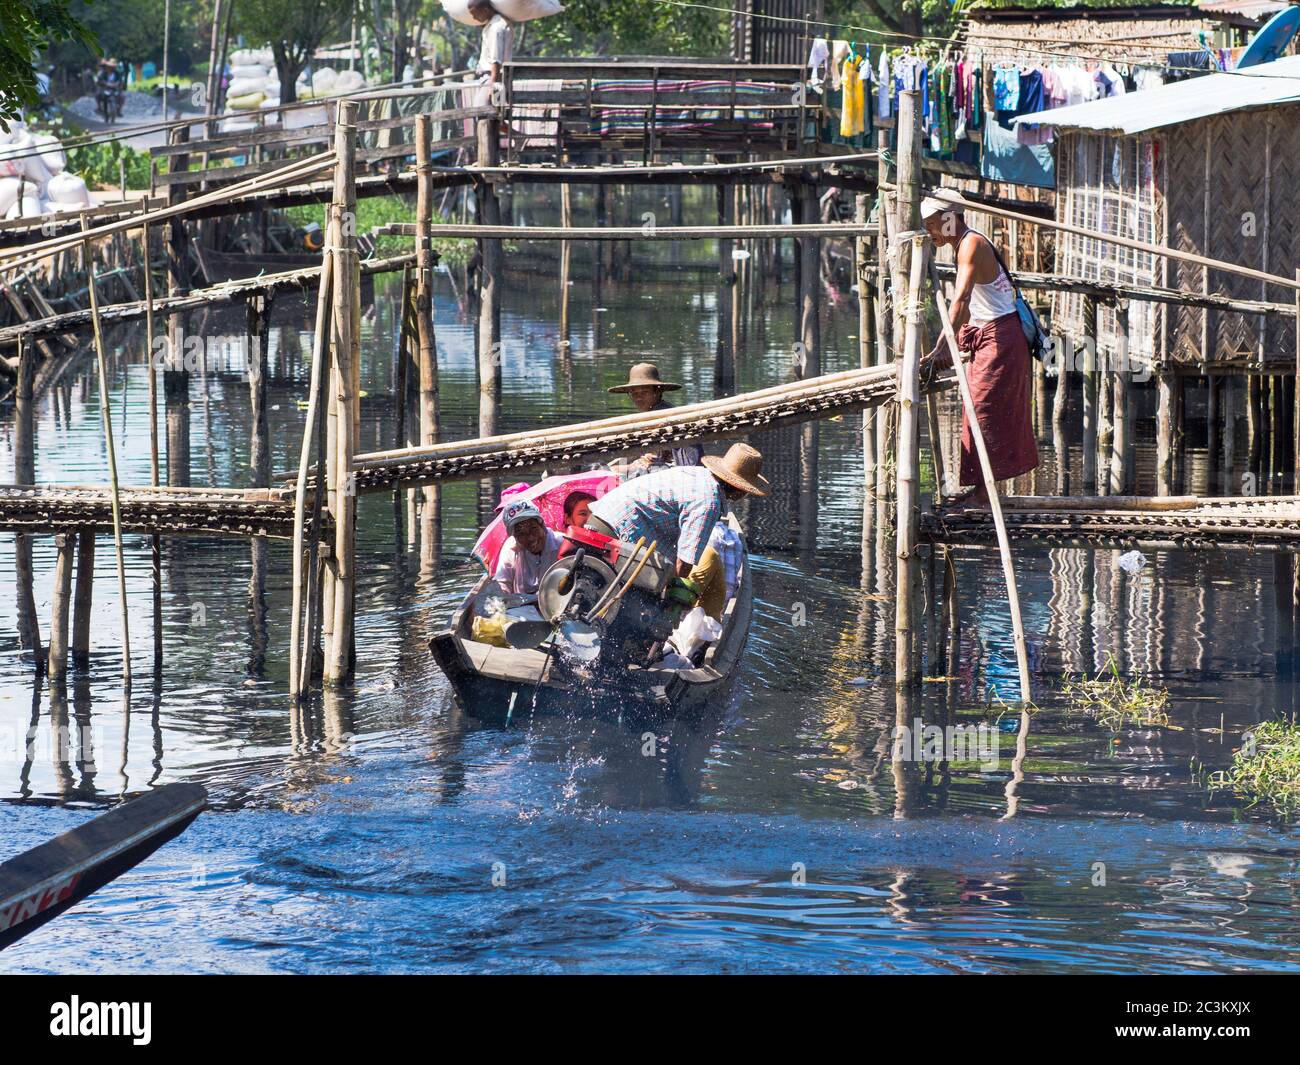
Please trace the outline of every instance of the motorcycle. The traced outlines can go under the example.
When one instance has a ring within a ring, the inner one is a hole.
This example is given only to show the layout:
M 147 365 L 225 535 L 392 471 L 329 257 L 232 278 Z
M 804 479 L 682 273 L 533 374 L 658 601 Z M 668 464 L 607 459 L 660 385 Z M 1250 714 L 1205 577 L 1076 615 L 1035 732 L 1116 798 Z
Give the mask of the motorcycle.
M 96 109 L 101 119 L 107 124 L 112 125 L 122 115 L 125 98 L 125 93 L 120 85 L 112 84 L 100 83 L 96 87 Z

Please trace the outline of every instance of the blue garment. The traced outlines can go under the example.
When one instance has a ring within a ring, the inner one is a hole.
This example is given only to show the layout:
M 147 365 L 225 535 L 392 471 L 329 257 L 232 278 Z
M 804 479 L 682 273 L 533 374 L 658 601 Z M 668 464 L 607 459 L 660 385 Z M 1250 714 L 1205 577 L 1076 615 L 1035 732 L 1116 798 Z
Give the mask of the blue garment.
M 1019 76 L 1019 100 L 1015 109 L 1017 114 L 1032 114 L 1045 110 L 1046 104 L 1042 72 L 1038 70 L 1031 70 Z
M 984 128 L 981 158 L 981 177 L 991 180 L 1045 188 L 1055 188 L 1054 164 L 1051 145 L 1020 145 L 1015 133 L 1005 129 L 997 122 L 988 122 Z
M 1013 66 L 1000 66 L 995 68 L 994 77 L 994 101 L 996 110 L 1015 112 L 1019 104 L 1021 77 L 1019 69 Z

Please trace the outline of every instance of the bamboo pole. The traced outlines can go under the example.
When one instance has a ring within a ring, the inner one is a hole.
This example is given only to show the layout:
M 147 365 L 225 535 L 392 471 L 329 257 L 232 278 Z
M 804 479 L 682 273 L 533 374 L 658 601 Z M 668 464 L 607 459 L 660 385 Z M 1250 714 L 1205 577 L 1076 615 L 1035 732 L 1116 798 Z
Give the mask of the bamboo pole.
M 877 251 L 876 298 L 877 324 L 876 366 L 885 366 L 891 361 L 893 345 L 897 336 L 892 315 L 888 312 L 887 291 L 896 291 L 890 284 L 889 233 L 891 215 L 885 196 L 881 192 L 877 209 L 878 221 L 876 235 Z M 877 500 L 888 498 L 889 480 L 887 457 L 890 452 L 890 411 L 878 409 L 875 419 L 876 452 L 877 460 L 874 494 Z M 878 185 L 883 186 L 889 179 L 888 131 L 881 129 L 878 133 Z
M 290 673 L 289 687 L 291 699 L 301 699 L 310 681 L 309 671 L 302 671 L 303 597 L 305 591 L 304 564 L 304 539 L 306 515 L 306 495 L 313 439 L 322 429 L 322 415 L 326 405 L 322 394 L 328 387 L 328 376 L 323 376 L 323 367 L 328 360 L 330 320 L 329 315 L 333 300 L 332 287 L 334 258 L 331 250 L 335 239 L 331 223 L 327 223 L 326 252 L 323 257 L 316 315 L 307 412 L 295 490 L 294 530 L 292 557 L 292 600 L 289 663 Z M 322 486 L 318 483 L 313 494 L 318 497 L 322 494 Z M 317 547 L 313 541 L 311 548 L 314 562 Z
M 572 251 L 572 241 L 565 240 L 560 243 L 559 291 L 560 307 L 559 312 L 558 343 L 561 353 L 567 355 L 570 351 L 570 290 Z M 561 227 L 568 228 L 572 226 L 572 184 L 566 181 L 561 186 Z
M 858 290 L 858 328 L 859 366 L 864 369 L 873 365 L 875 357 L 874 347 L 876 339 L 873 335 L 875 326 L 874 288 L 868 282 L 868 260 L 867 239 L 865 233 L 855 240 L 855 273 Z M 874 412 L 864 411 L 862 418 L 864 499 L 869 500 L 874 495 L 877 459 Z M 868 202 L 866 195 L 857 195 L 855 199 L 855 220 L 863 224 L 867 222 Z
M 35 483 L 33 385 L 35 370 L 34 349 L 20 338 L 18 346 L 18 372 L 15 393 L 14 467 L 15 483 L 21 485 Z M 15 566 L 17 585 L 17 624 L 20 648 L 32 652 L 38 677 L 44 670 L 39 621 L 34 596 L 34 580 L 31 538 L 25 532 L 15 535 Z
M 1019 674 L 1021 701 L 1026 704 L 1033 700 L 1026 644 L 1010 547 L 996 482 L 994 478 L 984 438 L 951 321 L 947 302 L 943 295 L 937 274 L 931 264 L 931 282 L 946 341 L 954 355 L 953 363 L 976 450 L 979 458 L 995 526 L 1007 589 Z
M 121 612 L 124 685 L 129 689 L 131 682 L 129 623 L 129 611 L 127 602 L 121 518 L 119 482 L 111 420 L 107 363 L 99 314 L 94 265 L 88 243 L 86 249 L 88 263 L 89 293 L 94 326 L 94 335 L 99 383 L 100 406 L 110 478 L 115 551 Z M 83 217 L 83 229 L 87 228 Z
M 733 240 L 724 236 L 717 241 L 718 266 L 718 285 L 716 293 L 717 323 L 714 382 L 718 390 L 730 390 L 734 385 L 735 352 L 733 346 L 736 309 L 733 294 L 737 279 L 733 257 Z M 729 185 L 719 184 L 715 189 L 717 217 L 720 230 L 728 230 L 735 225 L 734 201 Z
M 432 250 L 432 219 L 434 191 L 432 177 L 432 127 L 427 115 L 416 127 L 417 188 L 417 226 L 420 231 L 416 247 L 416 321 L 418 348 L 419 418 L 419 440 L 421 445 L 433 445 L 439 443 L 439 386 L 434 317 L 433 286 L 434 254 Z M 426 542 L 440 538 L 440 489 L 436 484 L 423 487 L 421 532 Z
M 355 578 L 355 531 L 356 498 L 352 473 L 355 448 L 356 395 L 354 366 L 357 350 L 353 294 L 359 284 L 355 229 L 355 197 L 356 103 L 342 100 L 338 105 L 335 146 L 338 163 L 335 173 L 334 199 L 331 205 L 332 227 L 336 235 L 334 254 L 336 258 L 333 309 L 334 369 L 334 404 L 336 411 L 336 444 L 334 477 L 330 493 L 335 522 L 333 626 L 325 657 L 324 684 L 333 687 L 340 686 L 351 676 Z
M 515 227 L 500 224 L 500 203 L 494 186 L 486 178 L 476 184 L 479 221 L 484 223 L 479 243 L 480 259 L 480 294 L 478 328 L 479 428 L 480 435 L 489 435 L 497 431 L 501 390 L 501 348 L 500 319 L 502 258 L 501 239 L 487 231 L 494 230 L 508 237 L 520 231 Z M 500 123 L 496 117 L 479 119 L 476 125 L 478 162 L 483 165 L 494 165 L 499 157 Z
M 160 482 L 158 419 L 157 356 L 155 345 L 154 301 L 151 250 L 151 230 L 147 223 L 142 229 L 142 238 L 145 305 L 150 445 L 150 485 L 157 488 Z M 154 657 L 155 674 L 161 669 L 162 650 L 161 561 L 161 535 L 155 532 L 151 538 L 151 566 L 153 613 Z
M 1157 446 L 1156 479 L 1158 496 L 1172 495 L 1174 490 L 1173 405 L 1172 373 L 1163 365 L 1156 371 L 1157 413 L 1156 426 Z
M 918 566 L 917 546 L 919 541 L 919 425 L 918 420 L 921 311 L 920 300 L 926 255 L 923 238 L 915 235 L 912 239 L 908 294 L 904 315 L 905 326 L 904 345 L 898 371 L 898 390 L 899 418 L 896 467 L 896 554 L 898 562 L 896 591 L 895 658 L 895 683 L 900 687 L 914 683 L 917 671 L 914 653 L 916 597 Z

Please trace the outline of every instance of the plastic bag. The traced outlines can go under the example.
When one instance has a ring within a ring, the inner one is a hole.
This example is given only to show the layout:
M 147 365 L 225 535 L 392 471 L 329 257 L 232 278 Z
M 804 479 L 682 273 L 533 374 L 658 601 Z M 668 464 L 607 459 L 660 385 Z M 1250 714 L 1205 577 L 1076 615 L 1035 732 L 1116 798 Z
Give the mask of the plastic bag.
M 721 624 L 705 613 L 702 607 L 696 606 L 687 613 L 670 636 L 669 641 L 684 658 L 692 659 L 697 651 L 706 644 L 718 639 L 721 634 Z
M 1131 575 L 1139 572 L 1148 563 L 1141 551 L 1133 550 L 1118 557 L 1117 565 L 1125 572 Z
M 504 634 L 506 626 L 512 619 L 502 612 L 488 617 L 474 616 L 472 620 L 471 633 L 474 641 L 506 649 L 510 646 L 506 639 Z

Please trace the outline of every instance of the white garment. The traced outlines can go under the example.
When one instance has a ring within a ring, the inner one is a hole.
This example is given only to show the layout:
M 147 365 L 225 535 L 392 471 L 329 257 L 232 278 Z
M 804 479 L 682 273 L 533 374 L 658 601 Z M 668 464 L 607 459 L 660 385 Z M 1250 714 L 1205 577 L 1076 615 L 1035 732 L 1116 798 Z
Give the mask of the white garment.
M 878 84 L 877 117 L 884 119 L 891 117 L 892 111 L 892 91 L 893 85 L 889 60 L 886 52 L 882 49 L 879 65 L 877 82 Z
M 823 80 L 822 69 L 828 62 L 830 51 L 827 41 L 823 38 L 816 38 L 812 43 L 808 63 L 810 81 L 814 90 L 819 91 Z
M 1008 314 L 1016 313 L 1014 289 L 1005 271 L 999 265 L 999 272 L 994 281 L 989 283 L 975 282 L 972 287 L 969 310 L 971 323 L 978 328 Z M 986 237 L 977 231 L 972 230 L 980 240 L 988 241 Z
M 504 64 L 511 61 L 513 50 L 513 26 L 505 17 L 498 13 L 485 26 L 482 33 L 481 48 L 476 70 L 481 73 L 490 73 L 494 63 Z
M 536 592 L 541 578 L 547 569 L 557 561 L 559 550 L 564 541 L 559 533 L 548 529 L 545 545 L 540 555 L 520 550 L 513 535 L 506 541 L 501 550 L 498 560 L 495 578 L 505 593 L 531 594 Z

